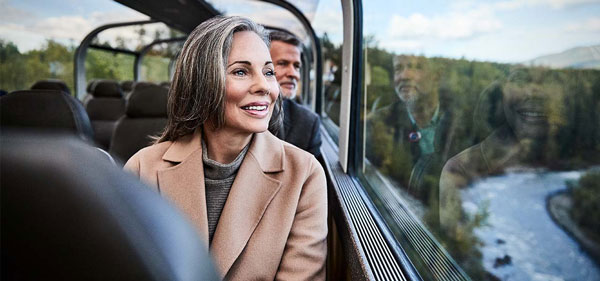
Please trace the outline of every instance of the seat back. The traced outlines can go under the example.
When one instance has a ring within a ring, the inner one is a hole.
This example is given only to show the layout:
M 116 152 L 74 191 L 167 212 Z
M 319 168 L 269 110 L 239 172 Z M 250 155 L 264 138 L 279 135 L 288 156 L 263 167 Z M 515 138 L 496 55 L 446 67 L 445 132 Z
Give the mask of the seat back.
M 0 122 L 3 128 L 10 128 L 29 129 L 39 131 L 53 131 L 55 132 L 64 131 L 74 134 L 87 141 L 93 142 L 94 135 L 90 120 L 86 112 L 80 102 L 73 97 L 64 92 L 55 90 L 25 90 L 12 92 L 0 98 Z
M 193 228 L 174 207 L 134 177 L 114 166 L 94 148 L 73 137 L 58 136 L 9 134 L 1 138 L 0 160 L 3 166 L 0 173 L 2 217 L 1 239 L 2 249 L 2 280 L 218 280 L 206 249 Z
M 84 104 L 90 118 L 95 134 L 97 144 L 104 149 L 108 149 L 117 120 L 125 114 L 125 100 L 119 83 L 111 80 L 100 80 L 95 82 L 93 87 L 91 97 L 85 100 Z
M 167 111 L 168 89 L 157 85 L 137 83 L 127 101 L 127 105 L 126 114 L 117 123 L 110 147 L 109 153 L 118 160 L 125 162 L 134 154 L 141 149 L 151 144 L 152 140 L 151 136 L 159 135 L 163 130 L 167 123 Z

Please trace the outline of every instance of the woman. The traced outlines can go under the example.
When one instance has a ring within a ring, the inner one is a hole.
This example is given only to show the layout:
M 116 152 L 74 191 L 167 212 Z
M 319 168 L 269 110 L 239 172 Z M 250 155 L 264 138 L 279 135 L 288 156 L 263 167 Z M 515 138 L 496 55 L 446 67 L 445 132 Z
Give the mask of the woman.
M 125 167 L 133 172 L 180 208 L 190 219 L 201 235 L 206 238 L 218 270 L 226 280 L 324 280 L 325 269 L 327 226 L 326 183 L 323 169 L 312 155 L 280 140 L 267 131 L 271 117 L 280 105 L 279 89 L 269 51 L 267 38 L 262 28 L 248 19 L 237 17 L 216 17 L 201 24 L 190 34 L 178 59 L 168 102 L 169 120 L 166 129 L 154 145 L 141 150 L 129 159 Z M 273 116 L 273 120 L 280 120 L 280 116 Z

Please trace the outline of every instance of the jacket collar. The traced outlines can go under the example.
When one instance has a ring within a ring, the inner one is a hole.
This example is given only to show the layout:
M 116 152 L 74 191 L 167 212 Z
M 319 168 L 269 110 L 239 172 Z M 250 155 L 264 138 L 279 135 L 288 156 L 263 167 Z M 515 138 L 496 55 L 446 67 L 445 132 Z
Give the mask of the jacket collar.
M 284 152 L 283 143 L 268 131 L 255 134 L 247 154 L 242 163 L 234 181 L 222 212 L 210 247 L 216 266 L 224 278 L 245 247 L 271 201 L 275 197 L 281 186 L 281 182 L 272 177 L 269 173 L 280 172 L 284 170 Z M 180 138 L 172 144 L 163 156 L 163 160 L 178 163 L 174 166 L 158 171 L 159 191 L 166 197 L 171 199 L 188 217 L 197 230 L 204 238 L 208 237 L 208 227 L 205 189 L 202 156 L 201 134 L 199 129 L 194 134 Z M 205 247 L 209 246 L 206 238 Z
M 282 142 L 274 136 L 268 131 L 261 133 L 255 133 L 250 147 L 248 151 L 257 161 L 262 171 L 266 173 L 275 172 L 279 172 L 284 170 L 285 157 Z M 176 140 L 168 149 L 165 153 L 162 158 L 165 161 L 180 163 L 185 161 L 192 153 L 202 149 L 201 140 L 202 136 L 201 129 L 197 128 L 193 134 L 187 135 Z

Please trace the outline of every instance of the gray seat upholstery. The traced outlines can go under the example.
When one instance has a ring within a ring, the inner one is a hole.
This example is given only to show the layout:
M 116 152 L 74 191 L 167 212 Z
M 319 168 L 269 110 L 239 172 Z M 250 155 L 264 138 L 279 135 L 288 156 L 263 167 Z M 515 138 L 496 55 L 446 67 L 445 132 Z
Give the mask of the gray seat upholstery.
M 126 114 L 118 120 L 113 137 L 111 141 L 109 152 L 114 158 L 124 163 L 134 154 L 141 149 L 151 144 L 152 140 L 151 136 L 159 135 L 163 130 L 167 123 L 167 109 L 168 91 L 166 88 L 153 84 L 147 84 L 137 83 L 127 101 L 127 105 Z
M 3 128 L 11 128 L 26 129 L 38 131 L 67 132 L 78 136 L 82 139 L 91 142 L 94 140 L 94 134 L 90 121 L 86 112 L 80 102 L 73 97 L 64 92 L 55 90 L 24 90 L 13 92 L 0 98 L 0 122 Z
M 0 173 L 2 217 L 1 239 L 2 251 L 1 280 L 218 280 L 206 249 L 194 229 L 174 207 L 134 177 L 124 172 L 99 154 L 96 149 L 74 137 L 59 136 L 10 134 L 1 138 L 0 160 L 3 165 Z
M 111 80 L 100 80 L 95 82 L 92 88 L 92 92 L 91 97 L 85 100 L 84 103 L 85 107 L 91 121 L 95 134 L 97 144 L 104 149 L 108 149 L 117 120 L 125 114 L 125 100 L 119 83 Z
M 66 92 L 67 94 L 71 94 L 70 90 L 64 81 L 57 79 L 45 79 L 47 80 L 42 80 L 38 81 L 32 85 L 31 89 L 34 90 L 57 90 Z

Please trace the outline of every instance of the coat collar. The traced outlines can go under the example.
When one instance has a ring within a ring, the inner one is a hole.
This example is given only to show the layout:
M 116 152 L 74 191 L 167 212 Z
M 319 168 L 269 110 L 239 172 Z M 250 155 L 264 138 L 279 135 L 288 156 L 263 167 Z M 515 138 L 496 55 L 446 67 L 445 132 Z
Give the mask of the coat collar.
M 256 133 L 253 138 L 248 152 L 241 165 L 232 186 L 217 226 L 210 249 L 215 261 L 216 267 L 224 278 L 245 247 L 263 215 L 266 209 L 281 187 L 281 183 L 268 174 L 283 171 L 285 161 L 284 156 L 283 142 L 268 132 Z M 159 191 L 165 196 L 169 198 L 186 214 L 198 231 L 204 238 L 208 237 L 208 227 L 200 129 L 193 134 L 180 138 L 172 144 L 163 156 L 163 160 L 177 163 L 174 166 L 158 171 Z M 205 246 L 209 246 L 206 238 Z
M 267 173 L 272 172 L 279 172 L 284 170 L 285 159 L 282 142 L 274 136 L 268 131 L 261 133 L 255 133 L 250 147 L 248 153 L 252 154 L 256 159 L 263 172 Z M 179 163 L 183 162 L 193 153 L 202 149 L 201 140 L 202 136 L 201 129 L 196 129 L 194 133 L 180 138 L 173 142 L 172 144 L 165 153 L 162 158 L 165 161 Z

